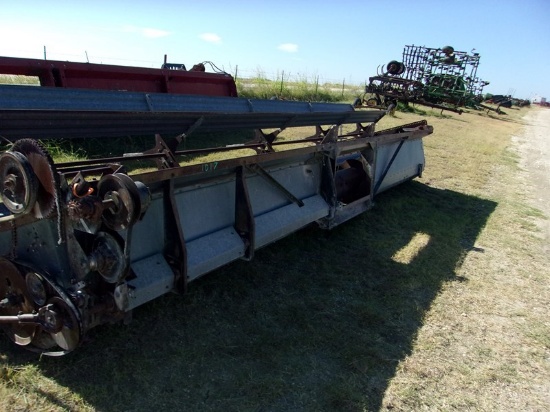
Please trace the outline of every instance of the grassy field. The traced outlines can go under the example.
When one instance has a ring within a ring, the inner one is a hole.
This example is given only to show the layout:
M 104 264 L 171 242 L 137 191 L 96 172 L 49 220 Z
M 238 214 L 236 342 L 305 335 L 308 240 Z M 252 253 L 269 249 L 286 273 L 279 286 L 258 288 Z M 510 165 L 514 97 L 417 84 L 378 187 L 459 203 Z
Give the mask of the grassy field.
M 435 128 L 434 134 L 424 139 L 427 163 L 424 177 L 377 196 L 375 208 L 328 233 L 312 226 L 257 252 L 253 262 L 236 262 L 191 284 L 187 296 L 169 295 L 136 309 L 131 325 L 113 325 L 94 329 L 85 345 L 64 358 L 39 358 L 0 338 L 0 411 L 340 411 L 415 410 L 543 411 L 550 405 L 550 347 L 548 269 L 549 257 L 541 252 L 543 244 L 536 221 L 545 217 L 527 204 L 522 170 L 511 137 L 526 128 L 522 118 L 528 109 L 520 109 L 498 117 L 480 113 L 446 114 L 428 110 L 425 117 Z M 401 113 L 382 119 L 379 129 L 420 119 L 419 114 Z
M 309 101 L 318 101 L 333 102 L 346 101 L 353 102 L 355 98 L 361 97 L 365 90 L 365 85 L 346 85 L 344 82 L 340 84 L 330 83 L 320 83 L 318 78 L 310 79 L 305 77 L 299 81 L 284 81 L 284 78 L 274 79 L 269 79 L 260 75 L 254 78 L 237 79 L 236 83 L 239 96 L 250 98 L 259 98 L 268 99 L 275 97 L 282 99 Z
M 270 79 L 260 72 L 255 77 L 249 78 L 243 78 L 237 77 L 236 82 L 239 97 L 269 99 L 275 97 L 281 99 L 308 101 L 318 101 L 333 102 L 346 101 L 353 102 L 355 98 L 359 97 L 364 93 L 365 85 L 345 84 L 345 80 L 341 83 L 321 83 L 318 77 L 314 78 L 309 78 L 305 75 L 302 79 L 295 76 L 289 79 L 282 76 L 272 79 Z M 37 77 L 24 76 L 18 75 L 4 75 L 0 74 L 0 84 L 17 85 L 39 85 L 39 81 Z

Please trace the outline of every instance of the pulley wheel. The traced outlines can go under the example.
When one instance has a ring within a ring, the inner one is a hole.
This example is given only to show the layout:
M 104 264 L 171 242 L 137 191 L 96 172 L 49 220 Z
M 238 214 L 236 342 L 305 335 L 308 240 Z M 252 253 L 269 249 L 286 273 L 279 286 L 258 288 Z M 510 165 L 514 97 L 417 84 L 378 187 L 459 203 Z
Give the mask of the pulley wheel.
M 26 285 L 22 275 L 15 265 L 4 258 L 0 258 L 0 302 L 0 315 L 5 316 L 15 316 L 21 313 L 28 314 L 34 312 L 34 306 L 27 292 Z M 29 324 L 11 323 L 2 326 L 11 340 L 17 344 L 23 346 L 28 345 L 32 341 L 37 329 L 36 325 Z
M 23 154 L 27 159 L 30 164 L 38 182 L 38 188 L 36 192 L 36 202 L 33 208 L 32 212 L 35 217 L 40 219 L 49 217 L 54 212 L 57 195 L 57 187 L 54 168 L 53 161 L 47 150 L 39 141 L 32 139 L 20 139 L 15 142 L 10 151 Z
M 140 192 L 135 182 L 127 175 L 120 173 L 103 176 L 98 185 L 98 195 L 106 205 L 106 207 L 102 215 L 104 223 L 110 228 L 117 231 L 126 229 L 134 224 L 139 218 L 141 214 L 141 201 Z
M 90 256 L 91 269 L 97 271 L 108 283 L 116 283 L 122 280 L 126 272 L 127 265 L 123 250 L 115 238 L 107 232 L 99 232 L 96 237 L 93 244 L 93 250 Z
M 1 195 L 2 201 L 11 213 L 16 214 L 24 214 L 30 212 L 35 205 L 38 186 L 38 181 L 34 173 L 31 165 L 25 156 L 18 152 L 7 151 L 0 155 L 0 173 Z
M 53 348 L 56 344 L 56 342 L 50 333 L 41 330 L 35 334 L 34 338 L 32 339 L 31 346 L 33 346 L 42 352 L 42 351 Z
M 45 305 L 47 298 L 47 293 L 46 284 L 42 276 L 37 273 L 33 272 L 28 272 L 25 276 L 25 281 L 29 297 L 33 300 L 35 304 L 39 307 Z
M 60 331 L 56 333 L 50 333 L 51 337 L 59 347 L 66 351 L 72 351 L 77 347 L 80 341 L 80 334 L 81 336 L 80 326 L 75 310 L 63 299 L 60 297 L 53 297 L 46 303 L 54 305 L 56 313 L 58 313 L 62 320 L 63 325 Z M 48 344 L 48 341 L 41 341 L 43 345 Z

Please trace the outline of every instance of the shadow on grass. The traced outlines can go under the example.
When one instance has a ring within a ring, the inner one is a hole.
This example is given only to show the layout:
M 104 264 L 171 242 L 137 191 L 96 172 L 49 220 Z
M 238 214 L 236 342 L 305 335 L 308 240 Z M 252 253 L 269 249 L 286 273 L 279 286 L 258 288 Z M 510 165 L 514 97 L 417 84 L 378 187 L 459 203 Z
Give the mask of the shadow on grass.
M 47 140 L 43 142 L 54 158 L 60 153 L 73 154 L 78 157 L 89 159 L 95 159 L 120 156 L 124 153 L 139 153 L 154 149 L 155 145 L 155 138 L 153 134 L 149 136 L 129 136 L 112 138 L 92 139 L 87 138 L 69 139 Z M 235 131 L 215 132 L 195 132 L 184 138 L 182 142 L 178 145 L 177 150 L 193 149 L 217 147 L 222 147 L 228 144 L 241 144 L 249 141 L 254 138 L 254 134 L 252 130 L 233 130 Z M 168 142 L 170 136 L 164 136 Z
M 102 327 L 93 332 L 85 345 L 66 357 L 34 359 L 11 346 L 2 338 L 0 349 L 8 358 L 8 363 L 17 365 L 36 362 L 41 373 L 76 394 L 98 410 L 121 411 L 213 410 L 276 411 L 374 411 L 380 408 L 388 383 L 395 374 L 398 363 L 411 353 L 417 333 L 430 306 L 444 283 L 468 280 L 456 278 L 455 271 L 467 254 L 481 252 L 473 244 L 496 206 L 494 202 L 451 191 L 436 189 L 417 182 L 412 182 L 378 196 L 374 209 L 329 232 L 309 227 L 258 252 L 253 262 L 236 262 L 191 284 L 189 293 L 185 296 L 169 295 L 135 310 L 133 323 L 128 326 L 115 325 Z M 428 243 L 409 264 L 398 263 L 391 258 L 418 233 L 427 234 Z

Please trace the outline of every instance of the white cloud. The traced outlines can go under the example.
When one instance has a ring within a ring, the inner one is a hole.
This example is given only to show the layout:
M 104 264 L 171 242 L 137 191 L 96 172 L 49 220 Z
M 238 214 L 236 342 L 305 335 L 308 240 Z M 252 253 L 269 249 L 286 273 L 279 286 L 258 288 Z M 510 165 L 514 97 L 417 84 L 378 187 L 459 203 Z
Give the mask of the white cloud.
M 221 37 L 214 33 L 203 33 L 199 35 L 199 38 L 207 42 L 208 42 L 216 44 L 220 44 L 222 39 L 221 38 Z
M 280 44 L 277 48 L 282 51 L 290 53 L 296 53 L 298 50 L 298 46 L 297 44 L 289 43 L 282 43 L 284 44 Z
M 128 33 L 137 33 L 147 38 L 158 38 L 168 36 L 170 32 L 163 30 L 152 28 L 145 28 L 127 25 L 122 27 L 121 31 Z

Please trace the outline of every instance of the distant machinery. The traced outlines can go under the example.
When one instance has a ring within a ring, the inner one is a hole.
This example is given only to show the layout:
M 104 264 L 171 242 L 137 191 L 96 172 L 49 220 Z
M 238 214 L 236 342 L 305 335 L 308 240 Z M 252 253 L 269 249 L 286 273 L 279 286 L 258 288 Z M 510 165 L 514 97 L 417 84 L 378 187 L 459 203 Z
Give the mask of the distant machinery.
M 472 50 L 471 54 L 464 52 L 455 51 L 453 47 L 447 46 L 440 49 L 413 45 L 404 47 L 402 62 L 394 60 L 389 62 L 386 66 L 379 66 L 377 76 L 370 77 L 363 98 L 356 101 L 356 105 L 364 105 L 372 107 L 394 107 L 398 101 L 423 105 L 461 113 L 461 107 L 467 107 L 478 108 L 482 100 L 482 89 L 490 82 L 481 80 L 477 75 L 480 55 Z

